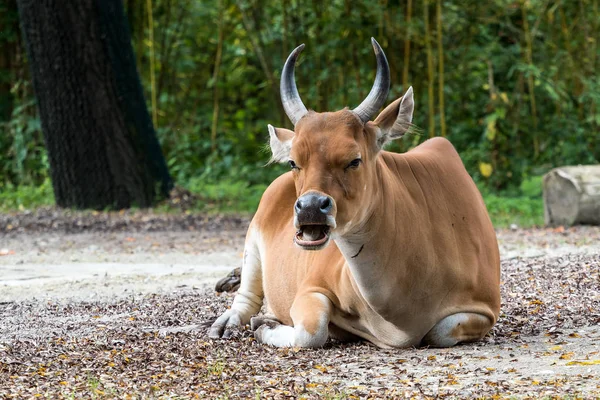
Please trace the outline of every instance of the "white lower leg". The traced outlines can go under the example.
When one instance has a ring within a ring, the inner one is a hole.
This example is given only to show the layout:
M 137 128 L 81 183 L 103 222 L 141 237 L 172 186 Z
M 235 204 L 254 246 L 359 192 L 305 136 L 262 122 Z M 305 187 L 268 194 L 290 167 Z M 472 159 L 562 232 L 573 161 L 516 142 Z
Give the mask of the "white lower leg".
M 489 330 L 493 324 L 488 317 L 481 314 L 464 312 L 466 313 L 457 313 L 446 317 L 437 323 L 427 334 L 423 340 L 423 344 L 439 347 L 450 347 L 462 342 L 468 342 L 477 340 L 483 337 Z
M 262 270 L 259 252 L 257 243 L 260 234 L 250 227 L 245 247 L 243 264 L 241 274 L 241 284 L 230 309 L 226 311 L 214 322 L 209 331 L 209 337 L 213 338 L 230 337 L 233 329 L 249 322 L 251 316 L 259 312 L 263 302 Z
M 294 346 L 295 340 L 295 334 L 294 327 L 283 325 L 279 325 L 275 327 L 270 327 L 267 325 L 262 325 L 255 331 L 254 336 L 259 342 L 277 347 L 290 347 Z

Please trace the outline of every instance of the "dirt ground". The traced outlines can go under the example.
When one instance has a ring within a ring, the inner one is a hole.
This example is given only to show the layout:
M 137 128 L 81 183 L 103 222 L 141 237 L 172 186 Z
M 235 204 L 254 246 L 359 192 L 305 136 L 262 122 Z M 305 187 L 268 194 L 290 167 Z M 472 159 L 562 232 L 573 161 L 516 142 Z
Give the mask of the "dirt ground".
M 448 349 L 413 349 L 381 350 L 367 343 L 346 344 L 331 342 L 319 350 L 279 349 L 258 345 L 246 329 L 230 341 L 209 341 L 203 323 L 217 316 L 231 303 L 232 295 L 216 295 L 212 288 L 217 279 L 239 264 L 248 218 L 238 217 L 150 214 L 143 212 L 121 213 L 75 213 L 51 210 L 0 216 L 0 398 L 128 398 L 381 398 L 564 397 L 594 398 L 600 396 L 600 228 L 502 230 L 498 232 L 502 256 L 502 313 L 497 325 L 483 341 Z

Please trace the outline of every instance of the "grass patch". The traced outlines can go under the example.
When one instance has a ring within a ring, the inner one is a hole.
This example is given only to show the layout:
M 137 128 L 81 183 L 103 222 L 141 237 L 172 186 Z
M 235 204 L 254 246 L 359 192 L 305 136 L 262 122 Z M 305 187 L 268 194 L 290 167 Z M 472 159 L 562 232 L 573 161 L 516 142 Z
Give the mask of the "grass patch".
M 542 176 L 534 176 L 523 180 L 519 188 L 511 192 L 497 193 L 492 193 L 484 188 L 480 188 L 491 219 L 496 228 L 508 227 L 513 224 L 522 227 L 543 226 L 544 221 Z
M 485 194 L 484 198 L 490 217 L 495 227 L 498 228 L 508 227 L 512 224 L 522 227 L 542 226 L 544 222 L 543 211 L 543 201 L 541 197 L 537 198 L 532 198 L 524 196 L 514 197 L 508 197 L 492 194 Z
M 265 184 L 257 185 L 250 185 L 246 182 L 240 181 L 230 181 L 226 180 L 215 183 L 207 183 L 199 179 L 191 181 L 183 187 L 189 191 L 195 196 L 195 203 L 189 208 L 194 211 L 228 213 L 226 212 L 245 213 L 255 212 L 264 191 L 269 186 Z
M 33 209 L 44 206 L 50 206 L 55 204 L 54 196 L 52 186 L 50 179 L 46 179 L 40 186 L 20 186 L 16 187 L 11 184 L 4 185 L 0 184 L 0 212 L 17 211 L 17 210 L 22 211 L 28 209 Z

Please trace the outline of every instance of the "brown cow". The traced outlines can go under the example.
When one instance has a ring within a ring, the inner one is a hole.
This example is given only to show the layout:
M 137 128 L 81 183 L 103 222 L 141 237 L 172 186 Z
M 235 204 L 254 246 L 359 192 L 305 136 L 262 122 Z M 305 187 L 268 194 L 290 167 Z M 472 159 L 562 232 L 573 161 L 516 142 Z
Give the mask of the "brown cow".
M 481 196 L 450 142 L 442 138 L 431 139 L 402 155 L 381 150 L 387 142 L 401 137 L 410 128 L 413 111 L 413 91 L 410 87 L 405 95 L 385 108 L 373 122 L 369 120 L 383 105 L 389 91 L 389 69 L 385 55 L 376 41 L 372 39 L 377 59 L 377 73 L 375 83 L 367 98 L 355 109 L 321 113 L 307 110 L 300 99 L 294 80 L 294 64 L 304 45 L 294 49 L 282 71 L 281 92 L 284 109 L 295 126 L 294 131 L 269 126 L 270 142 L 274 161 L 289 163 L 292 170 L 276 179 L 265 192 L 248 231 L 245 246 L 241 285 L 231 307 L 210 328 L 209 337 L 230 337 L 232 327 L 247 323 L 261 308 L 264 298 L 273 319 L 253 319 L 252 328 L 258 341 L 276 346 L 320 347 L 331 337 L 346 340 L 364 338 L 381 347 L 401 347 L 423 345 L 445 347 L 482 338 L 496 322 L 499 312 L 499 252 L 495 233 Z

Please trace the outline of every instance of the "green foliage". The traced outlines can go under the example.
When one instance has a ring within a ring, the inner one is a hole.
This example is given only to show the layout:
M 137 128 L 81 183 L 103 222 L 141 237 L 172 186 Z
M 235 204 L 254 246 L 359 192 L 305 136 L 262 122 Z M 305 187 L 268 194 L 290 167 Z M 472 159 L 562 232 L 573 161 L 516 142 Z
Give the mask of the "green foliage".
M 31 113 L 35 111 L 35 103 L 31 101 L 15 107 L 12 112 L 12 118 L 6 122 L 0 122 L 0 179 L 0 188 L 3 181 L 8 185 L 28 185 L 43 182 L 48 179 L 48 161 L 41 134 L 40 120 Z
M 544 222 L 544 216 L 542 192 L 542 176 L 536 176 L 523 180 L 519 188 L 515 190 L 505 191 L 499 194 L 491 191 L 488 188 L 480 187 L 485 202 L 491 219 L 496 228 L 504 228 L 514 224 L 520 227 L 542 226 Z
M 21 185 L 17 187 L 9 183 L 5 184 L 0 183 L 0 212 L 29 209 L 33 209 L 42 206 L 49 206 L 54 204 L 54 197 L 51 182 L 47 177 L 40 185 L 33 186 L 31 185 Z
M 197 201 L 193 208 L 199 211 L 218 212 L 245 212 L 249 213 L 255 211 L 262 195 L 267 186 L 263 184 L 250 185 L 246 182 L 238 181 L 225 181 L 214 183 L 208 183 L 201 179 L 192 179 L 187 187 L 188 190 L 197 196 Z
M 495 228 L 505 228 L 514 224 L 520 227 L 542 226 L 544 222 L 543 202 L 541 198 L 532 198 L 524 196 L 516 197 L 505 197 L 494 194 L 484 195 L 484 200 Z
M 266 124 L 290 127 L 278 99 L 278 81 L 285 58 L 300 43 L 307 44 L 296 71 L 298 88 L 307 107 L 321 111 L 357 106 L 369 91 L 376 67 L 369 40 L 374 35 L 384 48 L 390 64 L 392 81 L 389 102 L 401 95 L 409 84 L 415 88 L 415 124 L 428 133 L 427 51 L 423 8 L 429 3 L 430 37 L 437 38 L 439 28 L 443 36 L 445 117 L 447 134 L 499 219 L 509 223 L 511 212 L 540 216 L 539 195 L 529 191 L 521 182 L 559 165 L 596 163 L 600 161 L 600 76 L 596 73 L 600 64 L 600 14 L 598 0 L 565 1 L 561 0 L 446 0 L 442 2 L 442 26 L 437 25 L 435 2 L 413 2 L 411 21 L 407 24 L 407 2 L 377 2 L 373 0 L 318 2 L 247 0 L 153 1 L 154 43 L 149 42 L 147 10 L 134 0 L 125 0 L 140 74 L 147 99 L 151 99 L 150 46 L 154 47 L 158 118 L 157 131 L 170 171 L 177 183 L 216 202 L 204 208 L 246 208 L 255 201 L 254 189 L 266 186 L 282 169 L 276 166 L 263 167 L 270 155 L 263 148 L 268 139 Z M 0 67 L 0 76 L 11 76 L 10 92 L 15 98 L 10 120 L 0 124 L 0 182 L 5 185 L 36 185 L 48 179 L 49 169 L 24 62 Z M 404 151 L 427 139 L 427 135 L 413 135 L 393 145 L 393 150 Z M 438 105 L 438 54 L 433 50 L 435 100 Z M 436 130 L 441 124 L 439 108 L 433 110 Z M 247 192 L 253 200 L 243 204 L 238 197 Z M 410 58 L 405 59 L 405 38 L 409 38 Z M 217 116 L 215 138 L 212 137 L 213 115 Z M 403 82 L 403 66 L 408 65 L 408 80 Z M 218 40 L 219 23 L 224 31 L 223 41 Z M 215 74 L 219 50 L 221 55 L 219 73 Z M 4 36 L 13 42 L 18 36 L 13 33 Z
M 520 190 L 522 195 L 526 197 L 531 198 L 541 199 L 543 192 L 542 176 L 536 176 L 523 180 L 520 186 Z

